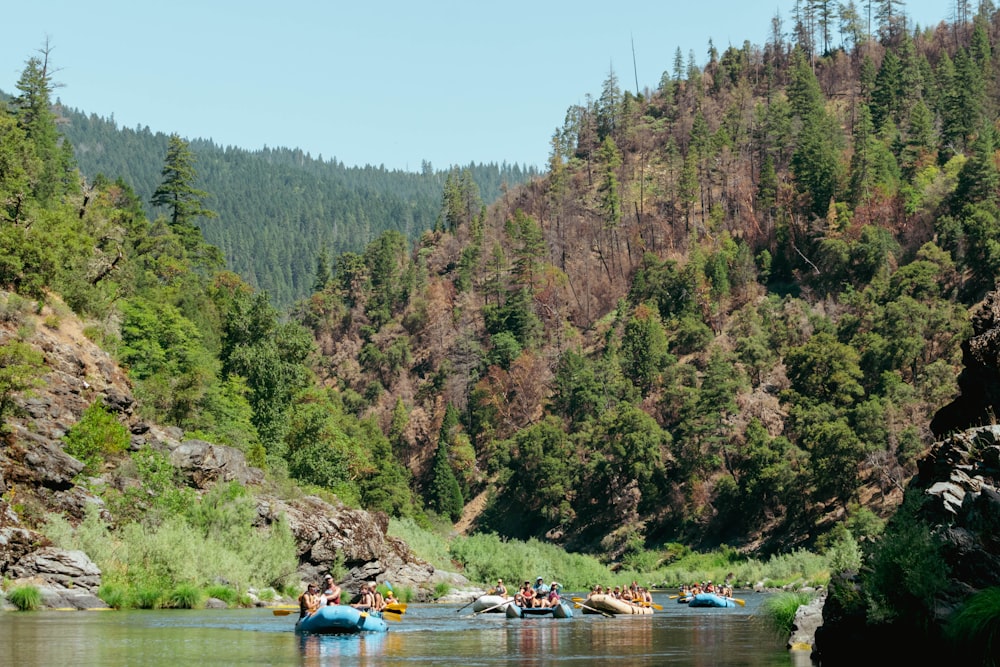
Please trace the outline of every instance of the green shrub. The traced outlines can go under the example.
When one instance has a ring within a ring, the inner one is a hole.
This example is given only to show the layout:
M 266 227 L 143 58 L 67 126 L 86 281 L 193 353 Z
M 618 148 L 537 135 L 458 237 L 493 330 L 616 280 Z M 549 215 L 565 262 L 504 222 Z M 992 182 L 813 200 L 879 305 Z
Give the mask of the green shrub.
M 86 409 L 77 423 L 70 428 L 64 438 L 66 452 L 85 464 L 85 472 L 91 474 L 98 472 L 100 466 L 106 456 L 122 452 L 128 447 L 130 440 L 128 429 L 99 402 L 95 402 Z
M 389 523 L 388 534 L 401 539 L 407 544 L 416 555 L 440 569 L 448 569 L 453 567 L 449 550 L 448 541 L 443 531 L 423 528 L 413 518 L 392 518 Z
M 399 601 L 404 603 L 408 603 L 414 600 L 416 596 L 415 592 L 412 588 L 408 587 L 404 587 L 395 589 L 396 596 Z
M 40 608 L 42 601 L 41 594 L 38 588 L 33 585 L 27 584 L 14 587 L 7 594 L 8 600 L 20 611 L 34 611 Z
M 434 599 L 438 599 L 443 597 L 449 593 L 451 589 L 451 587 L 448 583 L 444 582 L 440 582 L 435 585 L 433 595 Z
M 172 590 L 167 599 L 166 606 L 177 609 L 194 609 L 199 608 L 202 604 L 202 594 L 198 587 L 191 584 L 179 584 Z
M 864 574 L 863 589 L 869 603 L 869 620 L 878 623 L 897 621 L 904 625 L 915 628 L 927 627 L 934 614 L 934 601 L 937 594 L 947 586 L 949 567 L 941 552 L 941 539 L 918 515 L 922 498 L 911 496 L 906 498 L 878 541 L 874 544 L 870 557 L 865 561 L 868 568 Z
M 113 584 L 102 584 L 98 590 L 98 597 L 104 601 L 110 607 L 116 609 L 121 609 L 126 607 L 128 603 L 128 592 L 124 587 Z
M 584 590 L 596 583 L 611 581 L 612 572 L 594 557 L 581 554 L 568 553 L 555 545 L 532 539 L 525 542 L 514 540 L 506 541 L 494 534 L 479 534 L 466 537 L 457 537 L 450 543 L 450 556 L 463 566 L 465 574 L 470 580 L 480 582 L 492 582 L 499 578 L 514 582 L 539 576 L 549 577 L 562 583 L 565 590 Z

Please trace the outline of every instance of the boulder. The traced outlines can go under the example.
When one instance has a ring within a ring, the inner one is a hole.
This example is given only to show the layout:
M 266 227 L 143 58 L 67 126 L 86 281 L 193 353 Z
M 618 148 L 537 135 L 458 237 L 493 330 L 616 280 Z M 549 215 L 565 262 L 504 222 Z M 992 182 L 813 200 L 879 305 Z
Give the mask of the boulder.
M 170 452 L 170 462 L 184 473 L 197 488 L 205 489 L 219 482 L 228 482 L 235 481 L 245 485 L 260 485 L 264 480 L 264 472 L 247 464 L 245 456 L 242 451 L 232 447 L 217 445 L 201 440 L 186 440 Z
M 92 593 L 84 590 L 67 588 L 56 585 L 43 585 L 38 587 L 42 598 L 42 605 L 53 609 L 70 610 L 85 610 L 108 609 L 109 607 L 105 602 Z
M 431 565 L 416 557 L 403 541 L 387 535 L 388 517 L 382 512 L 371 512 L 332 505 L 312 495 L 293 501 L 266 498 L 258 504 L 259 525 L 269 525 L 284 517 L 296 540 L 301 565 L 299 573 L 303 580 L 318 581 L 322 575 L 341 564 L 349 571 L 340 583 L 348 591 L 354 590 L 364 581 L 390 581 L 393 585 L 421 589 L 434 581 L 435 569 Z M 426 597 L 429 591 L 423 590 L 422 596 Z
M 14 579 L 24 579 L 39 580 L 55 585 L 61 589 L 72 589 L 95 593 L 101 585 L 101 571 L 82 550 L 66 550 L 54 547 L 43 547 L 25 555 L 7 571 L 7 575 Z
M 800 606 L 796 613 L 793 623 L 792 630 L 788 643 L 788 648 L 795 650 L 812 650 L 815 640 L 816 631 L 823 623 L 823 611 L 826 595 L 824 594 L 816 597 L 807 604 Z

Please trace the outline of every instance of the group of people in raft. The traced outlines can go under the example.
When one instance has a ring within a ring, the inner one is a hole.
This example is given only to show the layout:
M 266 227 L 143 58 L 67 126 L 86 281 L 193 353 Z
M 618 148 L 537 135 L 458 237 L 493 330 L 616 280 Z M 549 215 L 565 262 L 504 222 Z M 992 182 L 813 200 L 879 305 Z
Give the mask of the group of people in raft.
M 599 595 L 606 595 L 630 604 L 641 606 L 650 606 L 653 602 L 651 591 L 647 588 L 638 585 L 634 580 L 630 585 L 624 586 L 604 587 L 600 585 L 596 585 L 592 588 L 588 597 Z
M 553 607 L 559 604 L 561 584 L 555 581 L 546 587 L 543 577 L 538 577 L 533 585 L 525 580 L 513 597 L 515 605 L 524 608 Z M 641 606 L 649 606 L 652 602 L 652 595 L 648 588 L 639 586 L 634 580 L 631 585 L 624 586 L 606 587 L 599 585 L 594 586 L 590 591 L 590 595 L 599 595 L 606 594 L 623 601 Z M 498 579 L 496 585 L 489 593 L 507 598 L 508 591 L 504 584 L 502 579 Z
M 710 593 L 715 594 L 721 597 L 732 597 L 734 592 L 731 582 L 731 576 L 730 574 L 722 584 L 716 585 L 709 581 L 700 583 L 696 582 L 690 585 L 683 585 L 680 590 L 680 596 L 682 600 L 703 593 Z
M 328 574 L 324 578 L 323 591 L 314 583 L 308 583 L 306 591 L 301 594 L 298 599 L 300 607 L 300 618 L 313 614 L 322 606 L 341 604 L 342 589 L 335 583 L 332 575 Z M 397 602 L 391 586 L 386 582 L 387 591 L 384 596 L 378 589 L 375 581 L 360 584 L 359 592 L 352 597 L 349 605 L 363 611 L 382 611 L 388 606 Z
M 535 608 L 554 607 L 558 605 L 560 601 L 559 591 L 562 585 L 555 581 L 546 586 L 543 577 L 538 577 L 534 584 L 526 580 L 514 594 L 514 604 L 523 608 Z M 508 591 L 502 579 L 498 579 L 495 587 L 491 590 L 490 594 L 508 598 Z

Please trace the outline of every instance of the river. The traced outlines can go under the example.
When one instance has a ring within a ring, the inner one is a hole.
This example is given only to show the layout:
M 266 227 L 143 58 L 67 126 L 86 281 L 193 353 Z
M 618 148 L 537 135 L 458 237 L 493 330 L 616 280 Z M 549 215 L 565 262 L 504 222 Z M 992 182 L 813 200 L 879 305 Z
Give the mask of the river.
M 471 618 L 471 607 L 461 609 L 459 605 L 411 604 L 400 622 L 390 622 L 389 633 L 344 637 L 294 635 L 293 628 L 297 615 L 276 616 L 268 609 L 231 610 L 63 612 L 0 612 L 0 653 L 5 664 L 26 666 L 77 665 L 125 666 L 228 665 L 301 665 L 305 667 L 336 665 L 462 665 L 466 666 L 523 665 L 579 667 L 620 663 L 629 667 L 663 665 L 710 667 L 726 665 L 808 667 L 808 654 L 786 651 L 783 637 L 777 636 L 756 616 L 763 594 L 739 594 L 747 606 L 730 609 L 691 609 L 660 594 L 653 599 L 665 608 L 652 615 L 608 618 L 577 612 L 573 619 L 534 618 L 509 620 L 502 614 L 482 614 Z

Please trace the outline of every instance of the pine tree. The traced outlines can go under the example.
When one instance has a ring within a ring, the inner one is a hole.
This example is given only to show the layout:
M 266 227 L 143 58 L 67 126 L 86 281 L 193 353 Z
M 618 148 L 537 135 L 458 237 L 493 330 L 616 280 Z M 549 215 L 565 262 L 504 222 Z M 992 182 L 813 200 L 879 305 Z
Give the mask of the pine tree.
M 176 134 L 172 134 L 169 139 L 168 149 L 161 175 L 163 179 L 150 200 L 151 205 L 170 209 L 170 226 L 184 241 L 189 250 L 201 241 L 201 235 L 194 222 L 198 217 L 213 218 L 218 215 L 204 206 L 203 200 L 208 197 L 208 193 L 194 187 L 197 177 L 194 167 L 195 158 L 188 144 Z
M 68 155 L 60 145 L 66 141 L 60 135 L 56 125 L 56 118 L 51 108 L 52 76 L 49 63 L 49 48 L 42 49 L 42 57 L 33 57 L 29 59 L 16 85 L 21 94 L 13 100 L 12 107 L 18 125 L 24 132 L 38 162 L 39 171 L 31 183 L 33 189 L 32 193 L 42 205 L 48 203 L 67 190 L 65 174 L 73 169 L 74 165 L 71 151 Z

